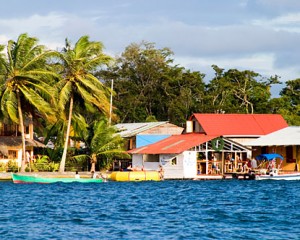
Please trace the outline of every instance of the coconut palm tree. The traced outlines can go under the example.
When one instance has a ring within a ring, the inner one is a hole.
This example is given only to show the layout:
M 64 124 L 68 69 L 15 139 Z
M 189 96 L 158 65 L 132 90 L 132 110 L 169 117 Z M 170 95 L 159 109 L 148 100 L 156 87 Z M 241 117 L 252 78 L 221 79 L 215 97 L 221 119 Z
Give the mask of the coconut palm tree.
M 124 149 L 124 139 L 120 135 L 116 133 L 116 129 L 108 124 L 106 120 L 102 120 L 94 122 L 93 127 L 89 130 L 91 130 L 84 138 L 86 146 L 86 152 L 89 154 L 85 154 L 74 156 L 75 159 L 80 160 L 89 159 L 91 164 L 91 172 L 95 172 L 95 167 L 98 160 L 102 160 L 102 166 L 106 167 L 110 164 L 114 157 L 127 158 L 129 159 L 130 157 Z
M 99 69 L 100 66 L 107 64 L 111 61 L 111 58 L 103 53 L 103 47 L 102 43 L 89 41 L 89 36 L 82 36 L 76 43 L 74 47 L 72 48 L 68 40 L 66 40 L 66 45 L 62 52 L 61 56 L 63 69 L 62 75 L 62 79 L 58 85 L 59 91 L 59 107 L 63 112 L 68 111 L 67 129 L 65 135 L 64 149 L 60 165 L 59 172 L 64 172 L 66 158 L 71 126 L 74 104 L 85 104 L 86 110 L 87 111 L 92 108 L 96 108 L 105 114 L 109 115 L 109 90 L 94 76 L 94 72 Z
M 0 73 L 2 81 L 0 88 L 1 113 L 7 118 L 18 124 L 19 124 L 22 140 L 22 155 L 21 172 L 25 172 L 25 148 L 24 117 L 32 115 L 32 111 L 37 111 L 46 119 L 54 121 L 54 115 L 50 103 L 53 96 L 55 96 L 54 88 L 49 85 L 50 79 L 56 74 L 47 67 L 47 57 L 51 56 L 55 52 L 51 51 L 46 51 L 44 46 L 40 45 L 37 45 L 39 39 L 31 37 L 24 33 L 19 36 L 16 42 L 12 40 L 8 41 L 7 48 L 7 56 L 2 56 L 2 60 L 0 61 L 2 72 Z

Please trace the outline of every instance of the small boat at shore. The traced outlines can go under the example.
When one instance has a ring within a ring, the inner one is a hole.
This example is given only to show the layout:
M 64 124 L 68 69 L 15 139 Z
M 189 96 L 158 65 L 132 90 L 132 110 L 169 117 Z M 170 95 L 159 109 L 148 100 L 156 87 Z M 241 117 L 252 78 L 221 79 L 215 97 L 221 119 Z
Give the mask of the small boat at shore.
M 280 172 L 280 167 L 284 157 L 279 154 L 275 153 L 270 153 L 268 154 L 262 154 L 256 157 L 257 159 L 258 160 L 267 161 L 268 163 L 267 169 L 261 169 L 259 174 L 256 174 L 255 177 L 256 180 L 300 180 L 300 172 L 294 172 L 290 173 L 286 172 Z M 280 163 L 278 167 L 276 169 L 276 158 L 280 159 Z
M 56 183 L 60 182 L 65 183 L 71 183 L 75 182 L 82 183 L 99 183 L 103 182 L 103 179 L 101 178 L 95 178 L 97 179 L 89 178 L 73 178 L 53 177 L 44 177 L 36 175 L 32 175 L 18 174 L 12 173 L 12 179 L 14 183 Z
M 259 174 L 255 176 L 255 179 L 258 180 L 300 180 L 300 172 L 292 173 L 280 173 L 279 174 L 278 169 L 273 169 L 267 174 Z

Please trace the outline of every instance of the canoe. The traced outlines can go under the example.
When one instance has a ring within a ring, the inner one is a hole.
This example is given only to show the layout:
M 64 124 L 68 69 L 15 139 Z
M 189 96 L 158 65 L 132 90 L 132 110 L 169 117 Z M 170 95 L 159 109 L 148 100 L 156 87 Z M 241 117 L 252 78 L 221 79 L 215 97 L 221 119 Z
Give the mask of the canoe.
M 14 183 L 58 183 L 56 182 L 69 183 L 75 182 L 84 183 L 99 183 L 103 182 L 103 179 L 101 178 L 97 179 L 89 178 L 78 178 L 80 179 L 72 178 L 65 178 L 45 177 L 34 175 L 25 175 L 12 173 L 12 179 Z
M 160 173 L 156 171 L 115 171 L 111 173 L 110 178 L 113 181 L 118 181 L 122 182 L 127 181 L 159 181 L 161 180 Z

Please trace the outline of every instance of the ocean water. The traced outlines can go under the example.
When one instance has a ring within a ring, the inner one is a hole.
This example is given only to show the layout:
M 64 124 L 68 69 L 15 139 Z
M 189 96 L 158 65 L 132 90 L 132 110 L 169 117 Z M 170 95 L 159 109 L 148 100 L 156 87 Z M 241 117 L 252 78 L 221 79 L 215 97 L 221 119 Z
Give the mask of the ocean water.
M 300 239 L 300 181 L 257 181 L 221 180 L 219 181 L 174 181 L 152 182 L 108 182 L 100 184 L 61 183 L 53 184 L 14 184 L 10 182 L 0 182 L 0 239 L 173 239 Z

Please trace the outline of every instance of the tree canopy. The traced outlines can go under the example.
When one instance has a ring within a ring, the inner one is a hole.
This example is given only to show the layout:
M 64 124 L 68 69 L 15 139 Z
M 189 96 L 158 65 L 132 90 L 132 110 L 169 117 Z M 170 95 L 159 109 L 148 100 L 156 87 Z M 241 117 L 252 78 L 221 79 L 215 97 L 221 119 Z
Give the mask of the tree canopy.
M 7 46 L 7 55 L 1 55 L 0 65 L 1 75 L 0 102 L 1 106 L 1 112 L 5 119 L 9 119 L 17 124 L 19 124 L 22 138 L 22 159 L 21 172 L 25 171 L 25 140 L 24 117 L 27 117 L 32 120 L 32 116 L 37 112 L 49 121 L 55 121 L 54 112 L 51 106 L 52 99 L 55 94 L 54 88 L 48 84 L 48 80 L 56 74 L 47 68 L 46 60 L 53 52 L 45 50 L 45 47 L 37 44 L 38 39 L 30 37 L 26 34 L 21 34 L 17 40 L 18 41 L 9 40 Z

